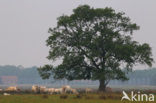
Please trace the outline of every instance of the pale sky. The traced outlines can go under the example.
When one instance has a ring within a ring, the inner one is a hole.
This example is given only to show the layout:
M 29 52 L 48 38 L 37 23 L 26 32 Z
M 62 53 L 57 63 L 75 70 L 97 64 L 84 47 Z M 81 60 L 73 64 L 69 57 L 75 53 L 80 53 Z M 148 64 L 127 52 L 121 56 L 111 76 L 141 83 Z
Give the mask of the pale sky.
M 0 65 L 23 65 L 24 67 L 39 66 L 50 63 L 46 58 L 49 49 L 45 45 L 45 41 L 50 34 L 47 33 L 49 27 L 54 27 L 56 24 L 56 18 L 64 14 L 71 14 L 73 9 L 80 5 L 87 4 L 91 6 L 96 8 L 100 8 L 111 7 L 117 11 L 122 11 L 126 13 L 126 15 L 130 17 L 132 21 L 137 23 L 141 28 L 140 30 L 134 33 L 134 39 L 142 43 L 149 43 L 152 48 L 153 56 L 156 61 L 156 58 L 156 21 L 156 0 L 0 0 Z M 145 65 L 140 68 L 147 68 Z M 152 67 L 156 67 L 155 63 Z

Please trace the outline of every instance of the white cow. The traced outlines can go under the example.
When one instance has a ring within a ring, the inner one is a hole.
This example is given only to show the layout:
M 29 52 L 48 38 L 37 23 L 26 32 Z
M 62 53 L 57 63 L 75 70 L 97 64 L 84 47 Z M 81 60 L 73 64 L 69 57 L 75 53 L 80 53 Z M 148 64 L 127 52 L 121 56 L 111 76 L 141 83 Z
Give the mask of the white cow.
M 12 87 L 9 87 L 5 90 L 11 92 L 16 92 L 20 90 L 15 86 L 10 86 Z
M 46 86 L 39 86 L 39 90 L 42 94 L 43 93 L 47 92 L 47 90 Z
M 72 88 L 68 85 L 62 87 L 64 93 L 67 93 L 78 94 L 77 90 Z
M 58 89 L 54 89 L 54 93 L 58 94 L 62 94 L 63 93 L 63 89 L 61 88 L 56 88 Z
M 36 93 L 38 93 L 40 89 L 39 90 L 39 86 L 33 85 L 32 87 L 32 91 Z
M 55 90 L 54 88 L 47 88 L 46 91 L 50 94 L 54 94 Z
M 11 94 L 7 93 L 3 93 L 4 96 L 9 96 Z
M 64 85 L 66 86 L 62 86 L 62 88 L 70 89 L 71 87 L 68 85 Z
M 89 88 L 86 88 L 85 91 L 85 93 L 89 93 L 93 92 L 93 89 Z
M 4 91 L 2 90 L 4 89 L 0 89 L 0 92 Z
M 62 86 L 62 89 L 64 93 L 69 93 L 71 91 L 71 87 L 68 85 L 64 86 Z
M 71 89 L 71 93 L 76 94 L 78 94 L 77 90 L 72 88 Z

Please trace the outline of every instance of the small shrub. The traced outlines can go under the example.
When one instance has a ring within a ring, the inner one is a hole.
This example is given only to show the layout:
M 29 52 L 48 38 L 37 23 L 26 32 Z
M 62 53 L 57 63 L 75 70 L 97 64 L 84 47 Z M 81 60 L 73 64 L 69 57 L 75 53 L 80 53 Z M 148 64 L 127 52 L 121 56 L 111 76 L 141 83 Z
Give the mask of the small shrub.
M 85 98 L 88 99 L 94 99 L 94 97 L 92 96 L 86 95 Z
M 108 99 L 114 99 L 115 97 L 116 96 L 108 95 Z
M 79 99 L 83 97 L 83 96 L 84 95 L 78 94 L 74 97 L 77 99 Z
M 26 94 L 32 94 L 34 93 L 30 90 L 24 90 L 23 93 Z
M 103 100 L 107 99 L 107 96 L 105 95 L 101 95 L 100 94 L 99 99 L 105 99 Z
M 115 96 L 114 99 L 116 100 L 120 100 L 122 96 L 118 95 L 120 96 Z
M 59 98 L 63 99 L 67 99 L 68 97 L 68 95 L 64 94 L 59 96 L 61 97 Z
M 45 94 L 41 96 L 43 97 L 41 98 L 47 99 L 48 97 L 49 96 Z

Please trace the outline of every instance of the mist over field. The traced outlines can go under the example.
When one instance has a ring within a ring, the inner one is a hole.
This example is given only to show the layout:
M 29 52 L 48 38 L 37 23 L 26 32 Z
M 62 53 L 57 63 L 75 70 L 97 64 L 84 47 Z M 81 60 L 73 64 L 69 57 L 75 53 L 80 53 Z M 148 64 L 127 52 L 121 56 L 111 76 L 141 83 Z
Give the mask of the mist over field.
M 57 86 L 61 87 L 63 85 L 70 85 L 76 88 L 88 88 L 86 87 L 97 88 L 99 84 L 99 82 L 98 81 L 84 80 L 75 80 L 71 81 L 63 80 L 54 80 L 52 77 L 48 80 L 43 80 L 38 73 L 37 68 L 37 67 L 23 68 L 25 67 L 19 66 L 8 65 L 4 66 L 0 66 L 0 85 L 3 86 L 7 86 L 12 85 L 16 86 L 20 85 L 29 87 L 30 89 L 31 85 L 37 84 L 35 85 L 45 85 L 53 87 L 57 87 Z M 131 73 L 128 74 L 129 80 L 124 82 L 115 80 L 111 81 L 110 80 L 109 86 L 113 87 L 120 88 L 121 85 L 124 89 L 127 86 L 132 89 L 134 87 L 139 88 L 139 86 L 143 86 L 146 87 L 147 90 L 148 86 L 156 86 L 156 76 L 155 78 L 156 72 L 156 68 L 150 68 L 152 69 L 140 70 L 136 70 Z M 9 78 L 10 76 L 10 79 L 6 79 Z

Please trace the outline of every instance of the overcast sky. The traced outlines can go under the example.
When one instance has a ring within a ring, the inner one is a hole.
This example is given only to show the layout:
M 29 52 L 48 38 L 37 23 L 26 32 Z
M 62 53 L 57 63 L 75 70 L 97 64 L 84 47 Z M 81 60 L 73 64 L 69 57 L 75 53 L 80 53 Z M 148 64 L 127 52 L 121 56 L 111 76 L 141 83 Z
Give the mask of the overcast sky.
M 117 11 L 124 11 L 132 20 L 134 22 L 141 26 L 140 30 L 134 33 L 134 39 L 142 43 L 149 43 L 152 48 L 153 56 L 156 61 L 156 58 L 156 21 L 156 0 L 0 0 L 0 65 L 23 65 L 24 67 L 39 66 L 49 63 L 49 61 L 45 58 L 48 54 L 48 47 L 45 46 L 45 41 L 49 35 L 47 32 L 49 27 L 54 27 L 56 24 L 56 18 L 64 14 L 71 14 L 73 9 L 80 5 L 87 4 L 91 6 L 96 8 L 100 8 L 111 7 Z M 152 66 L 156 67 L 156 63 Z M 146 66 L 142 67 L 146 69 Z

